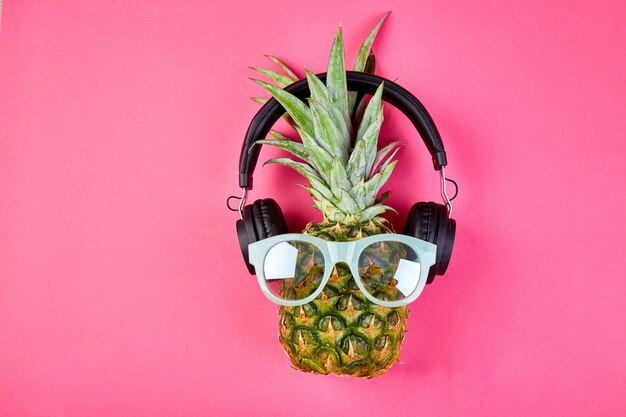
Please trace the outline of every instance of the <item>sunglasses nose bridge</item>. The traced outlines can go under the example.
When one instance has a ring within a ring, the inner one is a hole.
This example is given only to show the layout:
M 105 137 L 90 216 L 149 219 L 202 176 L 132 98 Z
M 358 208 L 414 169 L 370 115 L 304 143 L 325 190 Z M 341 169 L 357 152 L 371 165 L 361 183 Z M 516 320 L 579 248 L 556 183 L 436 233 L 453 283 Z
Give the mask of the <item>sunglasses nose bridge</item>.
M 328 247 L 329 251 L 330 259 L 333 265 L 342 262 L 349 264 L 352 258 L 354 250 L 354 246 L 353 242 L 329 242 Z

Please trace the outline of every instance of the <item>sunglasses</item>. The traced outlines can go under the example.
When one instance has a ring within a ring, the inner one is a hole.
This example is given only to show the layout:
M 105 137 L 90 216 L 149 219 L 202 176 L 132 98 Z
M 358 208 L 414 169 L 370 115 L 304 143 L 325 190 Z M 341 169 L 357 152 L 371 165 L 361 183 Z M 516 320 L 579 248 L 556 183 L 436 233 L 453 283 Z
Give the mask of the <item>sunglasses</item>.
M 249 261 L 254 266 L 260 287 L 267 298 L 278 305 L 295 306 L 307 304 L 319 296 L 327 285 L 336 264 L 342 262 L 348 266 L 356 284 L 364 296 L 373 303 L 387 307 L 397 307 L 409 304 L 419 296 L 425 286 L 430 268 L 435 262 L 437 245 L 412 237 L 399 234 L 379 234 L 348 242 L 333 242 L 302 234 L 281 234 L 249 244 Z

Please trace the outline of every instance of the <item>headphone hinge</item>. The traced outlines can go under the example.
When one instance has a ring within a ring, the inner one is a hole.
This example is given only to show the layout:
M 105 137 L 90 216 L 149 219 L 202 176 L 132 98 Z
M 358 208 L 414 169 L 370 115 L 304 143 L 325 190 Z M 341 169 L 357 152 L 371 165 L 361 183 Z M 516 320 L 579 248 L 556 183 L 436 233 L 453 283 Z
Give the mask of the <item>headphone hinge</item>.
M 441 166 L 440 171 L 440 187 L 441 195 L 444 201 L 445 205 L 447 209 L 448 217 L 449 219 L 451 216 L 452 208 L 451 199 L 448 197 L 446 189 L 446 183 L 447 179 L 445 175 L 445 171 L 444 166 Z
M 435 153 L 432 159 L 433 159 L 433 163 L 435 171 L 436 170 L 440 170 L 445 166 L 447 165 L 447 157 L 445 151 L 440 151 Z

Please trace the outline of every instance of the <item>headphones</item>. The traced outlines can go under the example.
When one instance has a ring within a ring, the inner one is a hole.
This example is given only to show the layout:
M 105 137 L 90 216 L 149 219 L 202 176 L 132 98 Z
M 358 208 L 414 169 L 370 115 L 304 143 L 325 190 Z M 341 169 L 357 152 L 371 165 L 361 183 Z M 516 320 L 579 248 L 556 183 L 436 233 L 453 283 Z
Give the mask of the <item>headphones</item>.
M 382 99 L 397 108 L 414 124 L 432 157 L 434 169 L 440 172 L 441 182 L 441 193 L 446 204 L 438 204 L 434 202 L 417 202 L 410 209 L 403 234 L 436 244 L 437 248 L 436 261 L 430 270 L 427 283 L 431 283 L 436 275 L 442 275 L 446 272 L 451 256 L 456 229 L 456 221 L 450 217 L 451 209 L 451 200 L 447 196 L 445 187 L 446 181 L 455 182 L 446 178 L 444 168 L 447 164 L 446 154 L 438 131 L 432 119 L 420 101 L 408 91 L 394 82 L 375 75 L 360 72 L 346 71 L 347 90 L 365 94 L 373 95 L 380 84 L 384 82 Z M 258 111 L 248 128 L 241 151 L 239 169 L 239 185 L 243 192 L 238 209 L 241 219 L 236 222 L 237 235 L 243 256 L 250 273 L 255 274 L 254 266 L 250 264 L 248 257 L 248 245 L 257 241 L 288 232 L 285 218 L 278 204 L 272 199 L 260 199 L 249 205 L 245 205 L 248 190 L 252 189 L 253 173 L 259 156 L 260 146 L 253 146 L 257 140 L 264 139 L 272 127 L 286 111 L 273 97 Z M 304 101 L 310 94 L 306 78 L 287 86 L 284 90 Z M 326 73 L 317 75 L 325 83 Z

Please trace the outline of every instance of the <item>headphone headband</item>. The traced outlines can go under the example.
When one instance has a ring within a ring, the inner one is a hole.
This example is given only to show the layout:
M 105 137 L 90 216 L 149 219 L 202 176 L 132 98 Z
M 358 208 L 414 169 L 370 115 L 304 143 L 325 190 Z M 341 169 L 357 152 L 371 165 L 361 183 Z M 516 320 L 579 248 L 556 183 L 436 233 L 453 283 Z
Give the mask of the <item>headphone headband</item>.
M 413 123 L 420 134 L 432 157 L 434 170 L 440 170 L 448 164 L 442 140 L 434 123 L 427 111 L 418 99 L 408 91 L 399 85 L 382 77 L 362 72 L 346 71 L 347 90 L 366 94 L 373 95 L 380 84 L 384 82 L 382 99 L 397 108 Z M 240 187 L 244 189 L 252 189 L 252 179 L 260 151 L 260 146 L 253 146 L 256 141 L 265 138 L 272 127 L 286 111 L 279 102 L 272 98 L 260 109 L 253 119 L 247 131 L 240 155 L 239 182 Z M 286 87 L 285 90 L 304 101 L 310 94 L 307 79 L 302 79 Z M 316 74 L 324 83 L 326 78 L 326 73 Z

